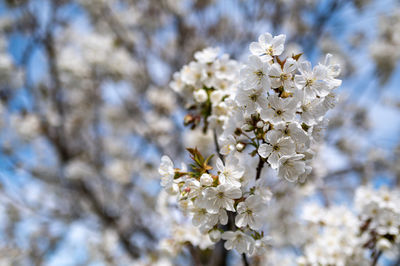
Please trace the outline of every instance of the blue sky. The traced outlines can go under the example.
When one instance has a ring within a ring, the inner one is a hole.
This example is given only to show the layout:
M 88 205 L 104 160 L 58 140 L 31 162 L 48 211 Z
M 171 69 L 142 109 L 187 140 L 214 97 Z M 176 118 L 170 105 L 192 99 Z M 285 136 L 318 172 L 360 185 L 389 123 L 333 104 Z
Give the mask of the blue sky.
M 372 147 L 392 148 L 398 141 L 400 136 L 400 117 L 394 108 L 376 103 L 376 91 L 379 85 L 373 75 L 374 67 L 370 57 L 365 56 L 368 52 L 368 46 L 352 52 L 352 60 L 356 67 L 360 69 L 359 74 L 349 79 L 344 79 L 341 91 L 350 94 L 353 99 L 362 95 L 360 102 L 368 108 L 372 109 L 371 118 L 374 130 L 368 138 Z M 362 15 L 355 8 L 347 8 L 342 12 L 335 15 L 328 25 L 333 36 L 339 40 L 346 40 L 352 33 L 358 29 L 367 33 L 366 40 L 373 40 L 376 35 L 376 26 L 380 14 L 389 14 L 393 12 L 394 0 L 375 1 Z M 85 250 L 81 243 L 91 235 L 90 229 L 80 223 L 72 225 L 63 243 L 49 259 L 47 265 L 74 265 L 85 259 Z M 35 83 L 40 80 L 46 72 L 46 62 L 40 50 L 36 51 L 28 67 L 29 81 Z M 384 86 L 384 97 L 400 99 L 400 70 L 398 66 L 390 80 Z M 74 24 L 79 26 L 83 31 L 90 30 L 87 19 L 80 9 L 73 5 L 63 11 L 63 16 L 74 17 Z M 14 35 L 9 40 L 9 51 L 18 64 L 22 53 L 27 44 L 25 37 Z M 14 185 L 21 185 L 17 180 L 28 180 L 23 176 L 17 177 L 13 176 L 12 183 L 5 179 L 14 175 L 7 170 L 8 166 L 4 156 L 0 155 L 0 180 L 7 181 L 5 186 L 12 190 Z M 33 0 L 32 5 L 40 17 L 41 25 L 45 26 L 48 20 L 48 6 L 47 1 Z M 154 59 L 154 67 L 159 70 L 156 77 L 160 84 L 167 82 L 167 78 L 174 70 L 166 69 L 164 65 Z M 221 11 L 237 18 L 238 24 L 240 24 L 240 10 L 226 1 L 220 1 Z M 17 110 L 23 106 L 29 106 L 29 95 L 24 92 L 9 106 L 10 110 Z M 104 87 L 109 101 L 114 101 L 113 89 L 108 86 L 119 86 L 119 90 L 124 90 L 124 84 L 114 85 L 110 84 Z M 21 237 L 30 230 L 30 226 L 34 226 L 35 221 L 27 221 L 21 228 Z M 4 3 L 0 3 L 0 16 L 10 15 L 9 11 L 5 9 Z M 268 25 L 255 25 L 260 33 L 269 29 Z M 315 64 L 320 56 L 317 52 L 309 57 Z M 29 150 L 23 150 L 20 155 L 29 159 Z M 326 1 L 322 1 L 321 8 L 325 5 Z M 244 55 L 247 48 L 243 47 Z M 162 33 L 160 38 L 166 38 Z M 210 20 L 213 14 L 211 12 Z

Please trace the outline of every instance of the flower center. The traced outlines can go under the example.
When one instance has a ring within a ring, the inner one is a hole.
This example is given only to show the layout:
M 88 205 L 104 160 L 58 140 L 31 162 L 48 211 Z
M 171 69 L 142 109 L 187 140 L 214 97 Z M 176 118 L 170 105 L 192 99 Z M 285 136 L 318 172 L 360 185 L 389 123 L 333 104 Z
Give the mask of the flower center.
M 256 102 L 258 98 L 258 95 L 257 94 L 253 94 L 248 97 L 254 102 Z
M 285 136 L 286 135 L 290 135 L 290 132 L 288 128 L 287 127 L 284 131 Z
M 263 71 L 259 70 L 255 72 L 254 72 L 256 76 L 260 79 L 264 76 L 264 75 Z
M 289 74 L 283 73 L 280 75 L 280 80 L 283 81 L 290 79 L 289 78 Z
M 273 53 L 273 47 L 270 45 L 266 50 L 266 54 L 271 55 L 272 57 Z
M 387 202 L 390 201 L 390 196 L 389 195 L 385 195 L 383 198 L 383 200 Z
M 312 79 L 307 79 L 306 82 L 305 86 L 307 87 L 311 86 L 314 82 L 314 80 Z

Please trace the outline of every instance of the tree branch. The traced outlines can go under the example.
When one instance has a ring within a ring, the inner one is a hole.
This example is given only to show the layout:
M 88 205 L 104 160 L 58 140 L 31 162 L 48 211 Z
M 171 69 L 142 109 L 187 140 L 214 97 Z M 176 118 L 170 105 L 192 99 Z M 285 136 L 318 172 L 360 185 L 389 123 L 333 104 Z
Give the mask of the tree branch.
M 379 259 L 382 254 L 382 252 L 380 249 L 373 257 L 373 262 L 372 260 L 371 266 L 376 266 Z

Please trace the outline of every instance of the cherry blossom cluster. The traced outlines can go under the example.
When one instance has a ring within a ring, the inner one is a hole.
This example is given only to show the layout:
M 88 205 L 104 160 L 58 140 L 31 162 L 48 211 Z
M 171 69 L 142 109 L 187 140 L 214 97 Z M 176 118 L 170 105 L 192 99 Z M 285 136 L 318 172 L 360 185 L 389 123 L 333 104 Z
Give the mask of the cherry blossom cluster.
M 274 36 L 267 33 L 260 36 L 258 42 L 251 43 L 250 48 L 251 55 L 247 63 L 242 66 L 238 76 L 237 72 L 239 64 L 226 55 L 218 56 L 218 49 L 208 48 L 195 54 L 195 61 L 183 67 L 181 71 L 175 74 L 170 86 L 182 95 L 189 104 L 188 108 L 198 113 L 185 116 L 185 123 L 195 128 L 200 122 L 204 122 L 203 133 L 212 128 L 214 132 L 218 158 L 212 167 L 210 164 L 212 156 L 206 158 L 196 149 L 188 149 L 193 163 L 188 168 L 175 169 L 172 161 L 168 156 L 163 156 L 159 170 L 161 177 L 161 184 L 169 194 L 177 195 L 180 207 L 192 220 L 193 225 L 197 226 L 202 233 L 207 233 L 212 241 L 216 242 L 223 238 L 226 250 L 234 249 L 241 253 L 251 255 L 262 252 L 270 245 L 270 237 L 264 233 L 265 211 L 272 194 L 265 185 L 266 177 L 261 173 L 264 165 L 276 171 L 279 177 L 291 181 L 304 180 L 311 170 L 310 163 L 313 157 L 312 144 L 320 139 L 322 130 L 326 122 L 324 115 L 329 109 L 334 107 L 336 98 L 333 92 L 341 83 L 337 78 L 340 71 L 339 66 L 330 63 L 331 55 L 327 56 L 325 61 L 312 68 L 310 62 L 301 60 L 301 53 L 283 58 L 285 35 Z
M 370 48 L 370 53 L 373 59 L 380 74 L 380 78 L 382 82 L 386 82 L 389 78 L 395 69 L 400 58 L 400 52 L 398 48 L 400 44 L 400 9 L 396 8 L 389 14 L 385 16 L 381 16 L 378 27 L 378 35 L 376 39 L 371 43 Z
M 196 60 L 191 62 L 173 75 L 174 80 L 170 83 L 170 87 L 175 91 L 184 97 L 189 109 L 193 109 L 195 111 L 185 117 L 185 123 L 195 128 L 204 118 L 204 132 L 209 126 L 212 128 L 221 129 L 227 119 L 228 119 L 230 112 L 229 98 L 235 93 L 239 71 L 239 63 L 234 60 L 230 59 L 228 54 L 219 55 L 219 48 L 207 48 L 203 50 L 196 52 L 194 56 Z
M 197 149 L 188 149 L 193 161 L 191 165 L 192 171 L 187 171 L 185 166 L 180 169 L 175 169 L 171 159 L 164 155 L 158 172 L 162 175 L 161 184 L 169 194 L 177 194 L 181 209 L 191 217 L 193 225 L 197 226 L 202 233 L 207 233 L 213 242 L 218 242 L 221 238 L 227 240 L 224 245 L 228 249 L 235 248 L 238 252 L 252 255 L 255 251 L 260 252 L 267 247 L 269 239 L 260 229 L 263 225 L 263 213 L 271 197 L 270 191 L 259 183 L 254 184 L 250 189 L 245 185 L 247 181 L 244 177 L 245 169 L 241 167 L 237 158 L 233 156 L 228 156 L 225 163 L 218 158 L 215 165 L 216 173 L 210 171 L 214 168 L 208 164 L 211 158 L 204 159 Z M 225 229 L 240 229 L 232 232 Z
M 375 190 L 368 186 L 362 186 L 357 189 L 355 194 L 354 205 L 357 209 L 358 217 L 345 206 L 334 206 L 327 208 L 322 207 L 316 204 L 308 204 L 304 206 L 302 217 L 307 223 L 308 231 L 312 237 L 306 244 L 304 248 L 304 255 L 297 260 L 299 265 L 371 265 L 371 261 L 377 260 L 382 253 L 389 250 L 394 251 L 395 246 L 399 243 L 398 235 L 400 228 L 400 194 L 398 190 L 389 190 L 385 187 Z M 368 253 L 370 257 L 368 260 Z
M 309 235 L 313 237 L 305 245 L 303 255 L 297 259 L 298 265 L 369 265 L 370 263 L 364 256 L 364 251 L 362 247 L 360 239 L 358 237 L 358 221 L 356 216 L 344 206 L 333 206 L 329 208 L 325 208 L 315 204 L 307 204 L 304 209 L 302 217 L 307 223 Z
M 391 249 L 394 245 L 399 243 L 400 239 L 398 236 L 400 232 L 400 191 L 396 190 L 390 190 L 385 187 L 375 190 L 370 187 L 360 187 L 356 190 L 355 201 L 355 205 L 360 214 L 360 218 L 362 222 L 360 232 L 362 235 L 364 246 L 370 249 L 374 252 L 385 251 Z
M 273 37 L 268 33 L 260 36 L 258 42 L 251 43 L 250 50 L 252 54 L 240 74 L 240 81 L 235 98 L 236 109 L 220 139 L 222 146 L 222 151 L 227 154 L 239 148 L 239 150 L 248 145 L 253 147 L 253 152 L 259 154 L 272 169 L 277 169 L 279 177 L 292 181 L 305 178 L 311 171 L 310 163 L 314 153 L 310 148 L 312 143 L 319 140 L 326 121 L 323 117 L 329 109 L 334 107 L 336 100 L 333 90 L 341 85 L 341 81 L 336 78 L 340 72 L 339 66 L 330 63 L 331 55 L 327 55 L 325 62 L 312 67 L 310 62 L 299 59 L 301 54 L 279 59 L 284 50 L 285 35 Z
M 176 257 L 189 242 L 193 247 L 197 247 L 203 250 L 211 247 L 215 244 L 210 239 L 209 235 L 201 233 L 198 227 L 194 226 L 189 218 L 182 221 L 179 209 L 175 208 L 177 207 L 176 195 L 169 194 L 164 190 L 159 193 L 157 201 L 156 210 L 160 217 L 157 222 L 158 225 L 170 228 L 169 234 L 159 242 L 158 249 L 167 255 Z

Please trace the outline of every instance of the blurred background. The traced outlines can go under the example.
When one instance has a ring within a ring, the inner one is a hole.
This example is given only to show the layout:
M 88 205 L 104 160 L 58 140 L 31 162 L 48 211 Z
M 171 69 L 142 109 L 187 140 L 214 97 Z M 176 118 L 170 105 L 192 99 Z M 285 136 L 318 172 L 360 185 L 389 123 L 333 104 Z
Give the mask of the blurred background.
M 165 198 L 160 192 L 158 166 L 161 156 L 166 153 L 178 162 L 189 159 L 183 148 L 196 146 L 204 153 L 214 152 L 212 137 L 197 130 L 185 129 L 182 122 L 185 114 L 184 103 L 168 86 L 174 72 L 193 59 L 194 52 L 207 46 L 219 47 L 233 58 L 242 61 L 249 55 L 248 45 L 262 33 L 287 34 L 286 49 L 305 52 L 303 56 L 315 64 L 323 61 L 325 53 L 331 53 L 342 68 L 339 106 L 328 115 L 330 119 L 325 144 L 321 148 L 310 179 L 319 180 L 312 188 L 323 196 L 324 204 L 337 203 L 347 204 L 351 200 L 354 187 L 367 183 L 391 186 L 400 185 L 400 175 L 400 2 L 395 0 L 219 0 L 1 0 L 0 5 L 0 265 L 157 265 L 189 265 L 200 251 L 198 247 L 171 237 L 175 222 L 166 215 Z M 287 248 L 296 231 L 296 206 L 289 204 L 286 197 L 285 207 L 278 210 L 281 223 L 275 227 L 282 249 Z

